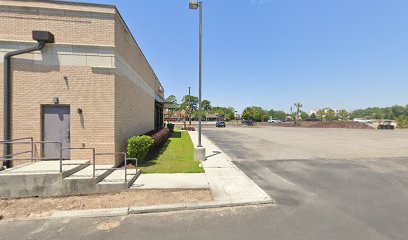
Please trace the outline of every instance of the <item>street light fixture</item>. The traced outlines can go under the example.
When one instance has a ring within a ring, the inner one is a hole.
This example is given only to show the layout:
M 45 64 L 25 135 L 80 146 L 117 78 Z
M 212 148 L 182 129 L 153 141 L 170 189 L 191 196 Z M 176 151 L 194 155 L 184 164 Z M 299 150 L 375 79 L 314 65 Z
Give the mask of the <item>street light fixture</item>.
M 198 2 L 199 1 L 190 0 L 189 7 L 191 9 L 195 10 L 199 8 L 200 6 Z
M 190 0 L 189 4 L 189 8 L 193 10 L 195 10 L 199 9 L 199 100 L 198 119 L 199 123 L 198 130 L 198 143 L 197 148 L 195 151 L 196 154 L 195 159 L 199 159 L 203 161 L 205 160 L 205 147 L 204 149 L 201 142 L 202 118 L 202 2 L 200 2 L 196 0 Z

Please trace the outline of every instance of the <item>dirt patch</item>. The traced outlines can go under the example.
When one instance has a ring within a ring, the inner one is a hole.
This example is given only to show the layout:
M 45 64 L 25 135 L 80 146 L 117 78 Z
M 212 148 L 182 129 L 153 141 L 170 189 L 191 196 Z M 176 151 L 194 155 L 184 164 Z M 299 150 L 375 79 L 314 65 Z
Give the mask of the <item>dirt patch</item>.
M 50 216 L 54 212 L 58 211 L 77 210 L 109 208 L 117 208 L 135 206 L 160 205 L 163 204 L 189 203 L 208 202 L 213 200 L 210 190 L 130 190 L 124 192 L 108 194 L 101 194 L 78 196 L 42 198 L 2 199 L 0 201 L 0 214 L 4 219 L 9 220 L 18 218 L 19 219 L 41 218 Z
M 339 128 L 358 129 L 374 129 L 374 128 L 366 124 L 357 122 L 337 121 L 329 121 L 325 122 L 315 122 L 305 126 L 305 127 L 316 128 Z
M 358 129 L 374 129 L 374 128 L 366 124 L 357 122 L 345 121 L 327 121 L 321 122 L 305 121 L 301 121 L 296 124 L 294 123 L 277 123 L 273 124 L 269 123 L 257 123 L 257 126 L 268 127 L 274 126 L 279 127 L 294 127 L 313 128 L 337 128 Z

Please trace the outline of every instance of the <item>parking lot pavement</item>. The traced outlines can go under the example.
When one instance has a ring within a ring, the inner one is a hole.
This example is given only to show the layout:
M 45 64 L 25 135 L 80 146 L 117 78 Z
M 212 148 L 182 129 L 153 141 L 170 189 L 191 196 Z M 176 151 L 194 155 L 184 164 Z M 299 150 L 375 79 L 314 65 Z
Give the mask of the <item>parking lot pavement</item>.
M 307 131 L 299 130 L 303 133 L 289 132 L 287 137 L 283 130 L 260 133 L 251 129 L 239 129 L 233 130 L 227 129 L 204 130 L 205 135 L 224 152 L 228 153 L 237 166 L 276 201 L 275 206 L 258 206 L 140 215 L 112 218 L 87 219 L 0 223 L 0 235 L 5 239 L 175 239 L 232 239 L 266 239 L 293 240 L 304 239 L 323 240 L 334 239 L 405 240 L 408 235 L 408 157 L 393 157 L 394 151 L 403 156 L 404 150 L 400 148 L 406 133 L 397 131 L 365 133 L 359 131 L 341 135 L 341 131 L 334 131 L 330 133 L 340 133 L 336 137 L 338 145 L 343 146 L 349 151 L 354 151 L 353 144 L 371 135 L 373 139 L 361 142 L 361 146 L 366 146 L 372 143 L 381 146 L 382 151 L 377 150 L 378 157 L 361 158 L 362 153 L 348 152 L 355 157 L 346 160 L 339 158 L 324 158 L 307 147 L 311 143 L 322 142 L 322 135 L 331 135 L 326 132 L 314 135 Z M 280 138 L 283 146 L 303 149 L 303 158 L 291 159 L 278 159 L 279 147 L 275 147 L 276 142 L 275 138 Z M 376 141 L 382 135 L 382 140 L 393 143 L 385 147 Z M 296 144 L 284 140 L 297 137 L 308 141 L 293 140 Z M 326 151 L 327 156 L 332 156 L 343 151 Z M 369 149 L 362 147 L 360 151 L 368 153 Z M 328 143 L 321 143 L 322 152 Z M 263 146 L 261 150 L 257 149 L 258 144 Z M 272 139 L 265 142 L 263 138 Z M 321 158 L 311 158 L 317 155 Z
M 340 159 L 338 160 L 365 158 L 396 157 L 403 157 L 408 156 L 408 148 L 406 148 L 408 136 L 408 131 L 404 130 L 383 130 L 361 129 L 329 129 L 307 128 L 289 128 L 281 127 L 259 128 L 229 128 L 221 129 L 203 129 L 205 135 L 218 144 L 221 144 L 224 150 L 229 156 L 237 161 L 250 159 L 265 160 L 316 159 Z
M 275 200 L 280 213 L 274 234 L 279 239 L 405 239 L 408 234 L 407 224 L 408 218 L 408 156 L 403 146 L 408 132 L 404 131 L 390 131 L 334 129 L 320 129 L 313 131 L 309 129 L 242 129 L 205 130 L 206 136 L 215 143 L 232 158 L 238 166 L 242 170 Z M 293 154 L 287 149 L 293 149 Z

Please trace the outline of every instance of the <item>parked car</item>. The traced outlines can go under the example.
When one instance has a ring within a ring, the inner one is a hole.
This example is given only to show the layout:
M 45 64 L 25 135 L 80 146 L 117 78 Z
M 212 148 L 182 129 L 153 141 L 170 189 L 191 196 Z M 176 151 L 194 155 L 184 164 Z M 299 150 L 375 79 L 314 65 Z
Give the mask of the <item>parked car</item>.
M 254 121 L 252 120 L 243 120 L 240 122 L 244 125 L 249 126 L 253 126 L 254 125 Z
M 363 118 L 355 118 L 354 117 L 353 122 L 358 122 L 362 123 L 371 124 L 373 123 L 371 120 Z
M 225 129 L 226 125 L 224 121 L 217 121 L 216 123 L 216 127 L 224 127 Z
M 377 127 L 377 129 L 389 129 L 394 130 L 396 126 L 395 125 L 392 120 L 383 120 Z
M 283 122 L 279 119 L 275 118 L 270 118 L 268 121 L 268 123 L 281 123 Z

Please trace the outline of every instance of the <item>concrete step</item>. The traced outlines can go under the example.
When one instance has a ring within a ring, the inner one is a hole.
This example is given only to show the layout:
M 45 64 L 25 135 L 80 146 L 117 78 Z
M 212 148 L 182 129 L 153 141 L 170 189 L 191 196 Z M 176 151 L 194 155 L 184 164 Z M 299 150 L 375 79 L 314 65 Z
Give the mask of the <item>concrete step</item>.
M 8 169 L 4 171 L 0 172 L 0 176 L 3 175 L 25 175 L 48 174 L 60 174 L 60 160 L 54 161 L 42 161 L 30 163 Z M 63 164 L 64 164 L 62 168 L 63 172 L 63 177 L 71 175 L 76 172 L 90 165 L 88 160 L 62 160 Z
M 94 166 L 90 165 L 85 168 L 65 178 L 67 180 L 77 180 L 92 179 L 93 177 L 93 167 Z M 96 165 L 95 168 L 96 169 L 95 174 L 96 178 L 96 182 L 100 182 L 102 180 L 107 176 L 114 171 L 114 169 L 110 170 L 113 166 L 111 165 Z M 102 170 L 97 170 L 99 169 L 104 169 Z
M 127 172 L 127 180 L 125 183 L 125 170 L 123 169 L 116 169 L 97 184 L 100 185 L 124 185 L 128 188 L 133 185 L 133 184 L 136 180 L 140 174 L 140 170 L 136 171 L 136 169 L 128 169 Z

